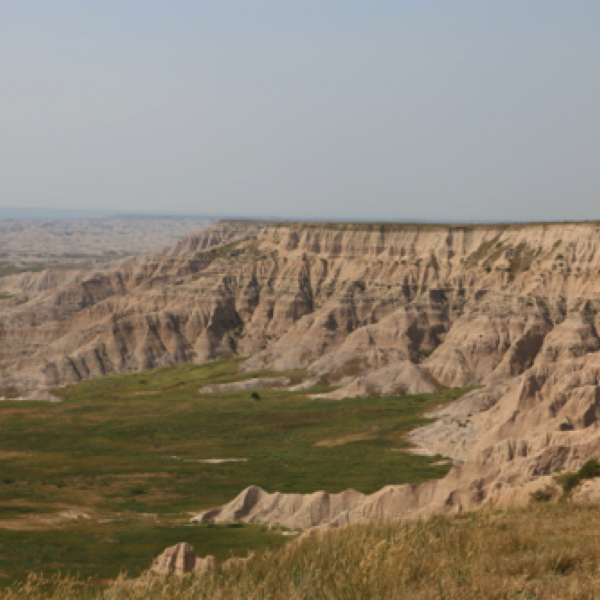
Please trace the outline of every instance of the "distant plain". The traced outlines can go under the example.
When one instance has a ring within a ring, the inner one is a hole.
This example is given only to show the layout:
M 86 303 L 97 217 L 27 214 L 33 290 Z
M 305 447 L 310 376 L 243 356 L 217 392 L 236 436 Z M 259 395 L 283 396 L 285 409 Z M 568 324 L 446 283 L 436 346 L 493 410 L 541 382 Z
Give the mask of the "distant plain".
M 173 244 L 179 240 L 214 223 L 214 219 L 199 217 L 173 217 L 116 216 L 79 219 L 0 219 L 0 277 L 25 272 L 38 272 L 48 268 L 88 268 L 95 267 L 136 254 L 154 252 Z

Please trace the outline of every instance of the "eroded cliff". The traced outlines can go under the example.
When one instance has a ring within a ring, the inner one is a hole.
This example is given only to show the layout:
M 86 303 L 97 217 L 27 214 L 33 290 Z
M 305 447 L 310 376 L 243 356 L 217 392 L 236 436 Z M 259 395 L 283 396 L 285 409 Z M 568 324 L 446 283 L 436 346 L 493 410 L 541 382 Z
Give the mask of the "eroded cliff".
M 597 331 L 600 258 L 600 225 L 595 223 L 479 226 L 438 226 L 223 222 L 144 262 L 90 274 L 74 273 L 68 276 L 50 273 L 0 280 L 0 289 L 21 295 L 3 302 L 0 314 L 1 366 L 3 378 L 28 386 L 52 386 L 113 372 L 137 370 L 189 360 L 202 361 L 233 353 L 251 357 L 247 369 L 263 366 L 277 370 L 308 367 L 310 376 L 330 374 L 353 360 L 354 371 L 403 362 L 423 365 L 434 379 L 445 385 L 467 385 L 515 377 L 531 366 L 583 355 L 600 347 Z
M 401 486 L 399 506 L 405 514 L 500 501 L 550 470 L 575 465 L 600 451 L 596 433 L 599 395 L 597 362 L 600 297 L 600 223 L 446 226 L 247 222 L 225 221 L 180 243 L 160 255 L 109 270 L 66 277 L 48 273 L 0 282 L 0 290 L 18 294 L 0 303 L 0 375 L 3 386 L 17 388 L 24 395 L 42 395 L 47 388 L 109 373 L 140 370 L 187 361 L 201 362 L 232 354 L 249 357 L 242 369 L 306 369 L 306 382 L 326 381 L 340 385 L 333 397 L 435 390 L 439 386 L 484 385 L 429 428 L 413 435 L 416 442 L 461 461 L 445 480 L 418 487 Z M 359 506 L 346 510 L 348 517 L 328 516 L 330 522 L 378 513 Z

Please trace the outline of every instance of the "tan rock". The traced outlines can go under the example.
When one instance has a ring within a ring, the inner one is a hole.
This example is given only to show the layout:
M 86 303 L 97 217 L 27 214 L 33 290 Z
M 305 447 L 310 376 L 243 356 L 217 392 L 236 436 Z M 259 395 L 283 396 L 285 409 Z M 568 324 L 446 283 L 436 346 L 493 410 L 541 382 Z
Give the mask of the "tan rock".
M 183 542 L 175 545 L 166 549 L 154 561 L 146 576 L 155 577 L 180 577 L 190 574 L 213 570 L 219 567 L 225 569 L 240 567 L 244 567 L 256 559 L 256 553 L 249 553 L 247 557 L 232 557 L 220 563 L 211 555 L 204 557 L 198 557 L 194 549 L 190 544 Z
M 577 504 L 596 504 L 600 503 L 600 479 L 586 480 L 571 493 L 571 501 Z
M 425 393 L 432 393 L 440 390 L 436 384 L 432 382 L 418 366 L 406 361 L 369 371 L 366 375 L 354 378 L 346 385 L 332 392 L 312 395 L 311 398 L 339 399 L 348 398 L 388 396 Z
M 230 522 L 237 521 L 277 523 L 292 527 L 311 527 L 333 519 L 342 512 L 358 506 L 364 499 L 364 495 L 354 490 L 348 490 L 339 494 L 329 494 L 325 492 L 316 492 L 308 495 L 294 494 L 268 493 L 256 486 L 251 486 L 242 492 L 230 503 L 221 509 L 202 512 L 190 520 L 199 523 L 210 521 L 219 522 Z
M 217 565 L 216 559 L 210 555 L 203 558 L 197 557 L 193 547 L 185 542 L 180 543 L 168 548 L 158 557 L 154 561 L 149 571 L 151 575 L 164 577 L 173 576 L 182 576 L 190 573 L 214 569 Z

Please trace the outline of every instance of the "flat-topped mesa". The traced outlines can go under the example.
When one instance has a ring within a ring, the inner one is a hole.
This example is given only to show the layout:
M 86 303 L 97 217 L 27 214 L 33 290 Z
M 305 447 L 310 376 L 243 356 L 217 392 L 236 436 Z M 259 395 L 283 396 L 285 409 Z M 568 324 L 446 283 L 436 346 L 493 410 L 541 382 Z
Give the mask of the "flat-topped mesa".
M 592 221 L 572 223 L 467 224 L 461 225 L 394 223 L 275 222 L 269 221 L 222 221 L 216 226 L 239 233 L 245 226 L 250 235 L 257 235 L 262 242 L 275 244 L 279 250 L 305 252 L 321 255 L 325 258 L 342 258 L 347 259 L 370 258 L 393 260 L 410 256 L 427 257 L 432 253 L 439 259 L 446 259 L 457 265 L 461 259 L 470 259 L 469 267 L 481 262 L 507 264 L 515 261 L 540 263 L 545 258 L 556 258 L 560 261 L 596 263 L 600 269 L 600 222 Z
M 66 279 L 41 273 L 39 283 L 30 276 L 12 284 L 11 293 L 24 292 L 0 304 L 0 378 L 24 391 L 58 385 L 111 373 L 135 371 L 190 361 L 201 362 L 232 354 L 252 357 L 243 368 L 308 369 L 311 376 L 344 382 L 350 394 L 369 394 L 369 386 L 384 391 L 372 371 L 396 364 L 394 389 L 425 389 L 429 384 L 464 385 L 516 376 L 538 361 L 553 362 L 597 347 L 596 318 L 599 306 L 600 226 L 597 222 L 535 224 L 453 225 L 263 222 L 223 221 L 144 261 Z M 370 378 L 352 385 L 351 374 Z

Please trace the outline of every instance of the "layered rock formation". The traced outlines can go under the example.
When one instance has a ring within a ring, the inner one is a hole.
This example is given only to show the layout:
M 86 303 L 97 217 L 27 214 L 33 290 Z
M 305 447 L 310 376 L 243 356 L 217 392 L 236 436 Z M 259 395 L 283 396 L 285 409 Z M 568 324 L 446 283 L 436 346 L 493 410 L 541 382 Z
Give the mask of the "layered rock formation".
M 414 364 L 425 366 L 431 383 L 465 385 L 496 381 L 519 375 L 536 362 L 550 363 L 600 348 L 597 325 L 600 226 L 594 223 L 497 226 L 397 226 L 223 222 L 143 262 L 94 273 L 62 275 L 52 273 L 0 279 L 0 290 L 20 295 L 0 305 L 0 374 L 26 387 L 50 387 L 108 373 L 131 371 L 192 360 L 200 362 L 232 354 L 251 356 L 243 368 L 308 368 L 311 378 L 366 375 L 385 366 L 396 365 L 407 372 L 395 382 L 399 386 L 415 382 Z
M 254 552 L 245 557 L 232 557 L 220 563 L 211 555 L 204 557 L 198 557 L 195 552 L 194 548 L 188 543 L 183 542 L 175 545 L 164 550 L 154 561 L 145 577 L 179 577 L 194 573 L 213 570 L 218 567 L 225 569 L 250 563 L 255 557 Z
M 204 558 L 197 557 L 193 547 L 184 541 L 166 549 L 154 560 L 149 572 L 154 576 L 166 577 L 173 576 L 182 576 L 191 573 L 201 571 L 215 569 L 217 562 L 214 556 L 210 555 Z
M 164 253 L 108 270 L 62 278 L 49 272 L 0 283 L 0 290 L 19 295 L 0 304 L 0 386 L 17 387 L 24 395 L 90 377 L 234 355 L 249 357 L 241 369 L 306 369 L 305 384 L 328 382 L 340 385 L 331 397 L 428 391 L 444 386 L 485 385 L 440 415 L 442 420 L 412 437 L 419 444 L 460 461 L 446 479 L 416 487 L 394 486 L 335 513 L 316 509 L 315 523 L 338 522 L 382 515 L 405 515 L 501 503 L 544 481 L 544 473 L 577 466 L 588 458 L 597 457 L 598 371 L 600 284 L 600 223 L 446 226 L 244 222 L 223 222 L 172 247 Z M 257 502 L 244 518 L 270 520 L 262 502 L 272 501 L 253 492 Z

